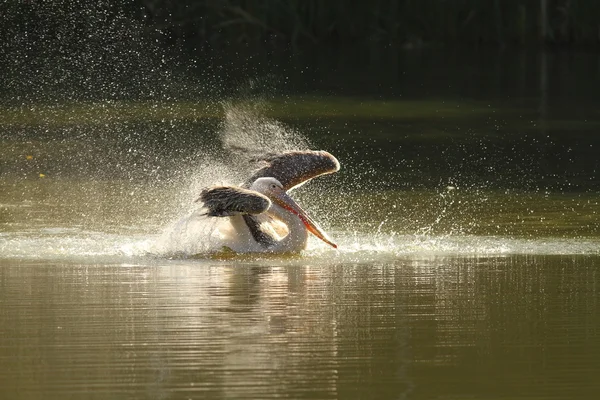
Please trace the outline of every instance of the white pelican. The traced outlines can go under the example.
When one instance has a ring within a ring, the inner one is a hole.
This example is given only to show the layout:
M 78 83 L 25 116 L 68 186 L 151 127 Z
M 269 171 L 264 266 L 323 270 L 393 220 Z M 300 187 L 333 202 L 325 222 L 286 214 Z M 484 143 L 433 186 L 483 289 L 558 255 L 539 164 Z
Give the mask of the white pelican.
M 224 246 L 238 253 L 255 252 L 266 252 L 275 253 L 298 252 L 306 248 L 309 232 L 333 247 L 338 248 L 326 234 L 286 192 L 319 175 L 334 173 L 339 170 L 340 166 L 336 158 L 324 151 L 292 151 L 260 158 L 268 164 L 255 172 L 241 187 L 229 186 L 216 186 L 203 190 L 198 201 L 202 201 L 207 215 L 213 217 L 227 217 L 230 223 L 218 228 Z

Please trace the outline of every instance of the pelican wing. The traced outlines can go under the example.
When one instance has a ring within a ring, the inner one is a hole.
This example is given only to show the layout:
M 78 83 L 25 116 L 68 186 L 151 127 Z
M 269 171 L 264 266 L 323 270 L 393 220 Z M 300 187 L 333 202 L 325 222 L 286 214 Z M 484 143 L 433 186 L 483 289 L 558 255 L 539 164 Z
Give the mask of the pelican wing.
M 337 159 L 329 153 L 324 151 L 290 151 L 278 154 L 268 154 L 258 159 L 258 161 L 265 161 L 267 165 L 254 172 L 254 174 L 246 181 L 245 186 L 249 186 L 257 179 L 263 177 L 273 177 L 279 181 L 287 191 L 306 182 L 311 179 L 324 174 L 330 174 L 336 172 L 340 169 L 340 165 Z
M 243 214 L 249 214 L 254 215 L 263 213 L 270 207 L 271 201 L 265 196 L 255 191 L 231 186 L 215 186 L 202 191 L 198 200 L 203 202 L 207 211 L 206 215 L 210 216 L 221 217 Z

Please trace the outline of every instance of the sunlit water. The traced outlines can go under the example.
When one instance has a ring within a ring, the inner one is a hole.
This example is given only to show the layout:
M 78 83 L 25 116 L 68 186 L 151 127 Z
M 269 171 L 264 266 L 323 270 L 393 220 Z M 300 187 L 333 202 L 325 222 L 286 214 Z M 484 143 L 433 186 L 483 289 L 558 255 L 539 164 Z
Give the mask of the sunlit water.
M 291 263 L 260 261 L 194 261 L 138 260 L 118 264 L 39 261 L 0 261 L 1 382 L 5 398 L 133 398 L 300 398 L 593 398 L 598 394 L 599 347 L 598 258 L 568 256 L 452 257 L 434 255 L 363 264 L 295 260 Z

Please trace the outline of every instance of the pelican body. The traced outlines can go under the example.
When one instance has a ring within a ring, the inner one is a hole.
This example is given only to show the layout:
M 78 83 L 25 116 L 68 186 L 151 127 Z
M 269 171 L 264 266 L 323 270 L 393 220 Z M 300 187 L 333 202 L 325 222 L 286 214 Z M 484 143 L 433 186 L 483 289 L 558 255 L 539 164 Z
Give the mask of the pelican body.
M 236 252 L 244 253 L 251 252 L 264 252 L 277 253 L 298 252 L 306 248 L 309 234 L 314 235 L 334 248 L 338 247 L 307 213 L 288 195 L 288 191 L 317 176 L 339 171 L 339 162 L 327 152 L 305 151 L 296 151 L 269 156 L 263 160 L 270 164 L 255 172 L 241 187 L 229 186 L 217 186 L 203 190 L 198 200 L 203 202 L 207 217 L 229 218 L 229 225 L 224 227 L 221 232 L 223 245 Z

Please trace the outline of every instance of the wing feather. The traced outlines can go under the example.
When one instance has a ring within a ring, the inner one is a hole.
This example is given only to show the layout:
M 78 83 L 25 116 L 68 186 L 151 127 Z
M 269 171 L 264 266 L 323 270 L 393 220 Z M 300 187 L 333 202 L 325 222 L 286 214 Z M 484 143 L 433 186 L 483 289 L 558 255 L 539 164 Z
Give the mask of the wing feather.
M 263 177 L 273 177 L 282 183 L 283 187 L 287 191 L 304 183 L 320 175 L 329 174 L 336 172 L 340 169 L 340 165 L 337 159 L 332 155 L 325 151 L 289 151 L 284 153 L 274 154 L 268 154 L 256 160 L 266 162 L 267 165 L 254 172 L 252 176 L 245 182 L 244 186 L 248 187 L 257 179 Z
M 271 201 L 265 196 L 258 192 L 242 188 L 229 186 L 215 186 L 202 191 L 198 200 L 203 202 L 209 216 L 222 217 L 243 214 L 249 214 L 254 215 L 263 213 L 270 207 Z

